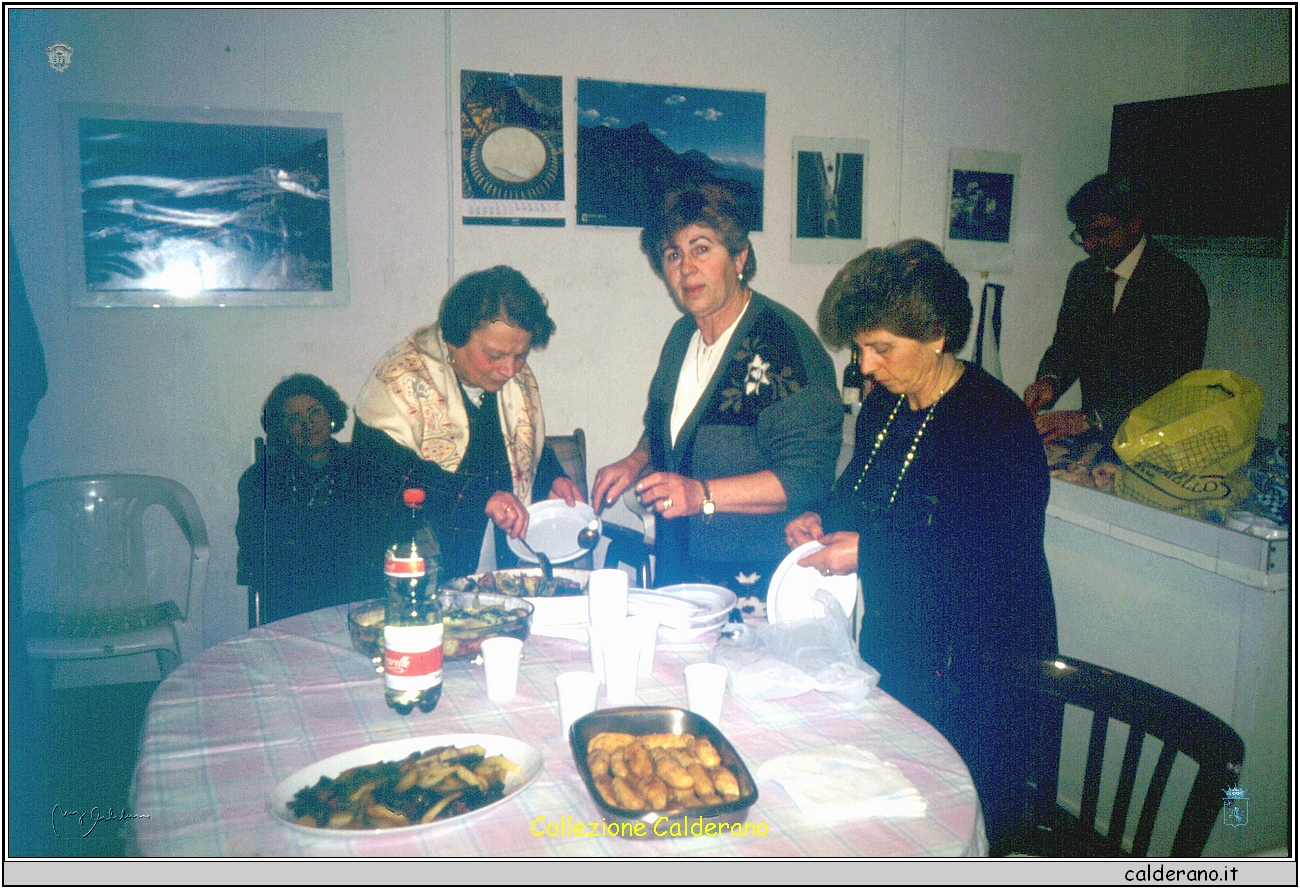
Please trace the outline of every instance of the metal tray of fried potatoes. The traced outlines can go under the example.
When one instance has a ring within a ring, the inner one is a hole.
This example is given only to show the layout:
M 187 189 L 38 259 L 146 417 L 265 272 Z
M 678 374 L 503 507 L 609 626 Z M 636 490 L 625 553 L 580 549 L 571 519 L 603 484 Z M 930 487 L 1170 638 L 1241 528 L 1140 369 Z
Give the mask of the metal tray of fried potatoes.
M 749 809 L 758 798 L 757 787 L 747 767 L 732 745 L 712 723 L 693 712 L 678 708 L 660 707 L 626 707 L 600 710 L 582 716 L 571 725 L 569 740 L 576 767 L 589 793 L 608 823 L 628 825 L 631 829 L 642 823 L 644 828 L 619 831 L 617 835 L 642 838 L 662 838 L 666 836 L 695 836 L 710 830 L 701 826 L 710 824 L 727 825 L 745 821 Z M 633 809 L 608 803 L 598 789 L 588 761 L 587 753 L 590 741 L 601 733 L 621 733 L 640 737 L 665 734 L 678 735 L 688 734 L 707 739 L 716 751 L 723 766 L 735 777 L 739 794 L 737 798 L 706 804 L 685 805 L 670 799 L 663 808 Z

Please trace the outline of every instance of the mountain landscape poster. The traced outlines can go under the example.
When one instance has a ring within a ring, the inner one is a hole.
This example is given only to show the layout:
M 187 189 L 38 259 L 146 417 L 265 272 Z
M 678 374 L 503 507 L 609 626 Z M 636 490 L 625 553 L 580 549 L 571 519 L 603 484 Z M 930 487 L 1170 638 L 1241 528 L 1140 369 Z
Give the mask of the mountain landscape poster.
M 578 79 L 577 96 L 578 110 L 576 222 L 581 225 L 642 227 L 667 191 L 688 183 L 708 180 L 719 181 L 734 192 L 751 231 L 762 230 L 765 105 L 764 93 Z

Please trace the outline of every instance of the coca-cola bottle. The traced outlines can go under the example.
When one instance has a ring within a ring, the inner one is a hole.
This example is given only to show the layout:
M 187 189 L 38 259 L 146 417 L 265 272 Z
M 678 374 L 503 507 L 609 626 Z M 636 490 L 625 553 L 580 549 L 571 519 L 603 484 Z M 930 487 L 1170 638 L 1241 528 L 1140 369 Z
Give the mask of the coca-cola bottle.
M 423 713 L 433 710 L 440 698 L 442 686 L 443 629 L 441 607 L 438 599 L 439 545 L 422 511 L 425 493 L 422 489 L 410 488 L 402 493 L 406 509 L 396 525 L 383 563 L 387 592 L 383 643 L 384 653 L 385 695 L 388 705 L 403 715 L 409 714 L 417 704 Z

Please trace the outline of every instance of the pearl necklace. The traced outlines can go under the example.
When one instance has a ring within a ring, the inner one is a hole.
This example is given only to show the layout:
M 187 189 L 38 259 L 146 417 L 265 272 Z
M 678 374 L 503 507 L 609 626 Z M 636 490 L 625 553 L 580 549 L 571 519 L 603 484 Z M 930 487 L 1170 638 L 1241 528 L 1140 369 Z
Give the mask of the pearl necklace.
M 900 471 L 892 489 L 886 508 L 892 507 L 903 480 L 916 455 L 917 449 L 929 422 L 932 418 L 938 402 L 946 392 L 948 387 L 945 387 L 930 406 L 906 454 Z M 876 437 L 872 450 L 853 488 L 854 493 L 858 494 L 865 478 L 874 461 L 876 455 L 885 440 L 894 421 L 906 397 L 905 393 L 900 395 L 885 425 Z

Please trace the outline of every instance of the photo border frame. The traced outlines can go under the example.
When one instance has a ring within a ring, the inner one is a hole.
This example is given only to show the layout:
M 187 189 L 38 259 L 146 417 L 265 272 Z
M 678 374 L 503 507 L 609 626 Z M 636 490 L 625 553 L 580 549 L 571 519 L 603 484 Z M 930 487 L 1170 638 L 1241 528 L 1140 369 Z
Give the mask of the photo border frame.
M 790 218 L 791 262 L 797 264 L 841 264 L 859 255 L 867 249 L 867 184 L 869 176 L 869 140 L 839 138 L 793 137 L 791 154 L 791 214 Z M 862 156 L 863 166 L 860 197 L 861 215 L 860 238 L 821 237 L 817 238 L 799 237 L 797 224 L 799 203 L 798 174 L 798 157 L 801 152 L 815 152 L 837 154 L 858 154 Z
M 61 103 L 59 143 L 70 301 L 72 308 L 161 307 L 342 307 L 350 304 L 345 176 L 345 155 L 343 115 L 338 113 L 141 106 L 85 103 Z M 246 126 L 313 128 L 326 130 L 329 171 L 331 290 L 321 291 L 206 289 L 188 295 L 161 290 L 89 290 L 86 283 L 78 121 L 85 118 Z
M 956 267 L 967 272 L 984 274 L 1011 272 L 1014 266 L 1014 246 L 1017 234 L 1017 204 L 1016 193 L 1021 187 L 1019 154 L 950 148 L 947 175 L 944 187 L 944 212 L 942 224 L 945 257 Z M 1013 179 L 1008 238 L 1007 242 L 969 240 L 950 237 L 952 214 L 952 190 L 955 171 L 974 171 L 1012 175 Z

